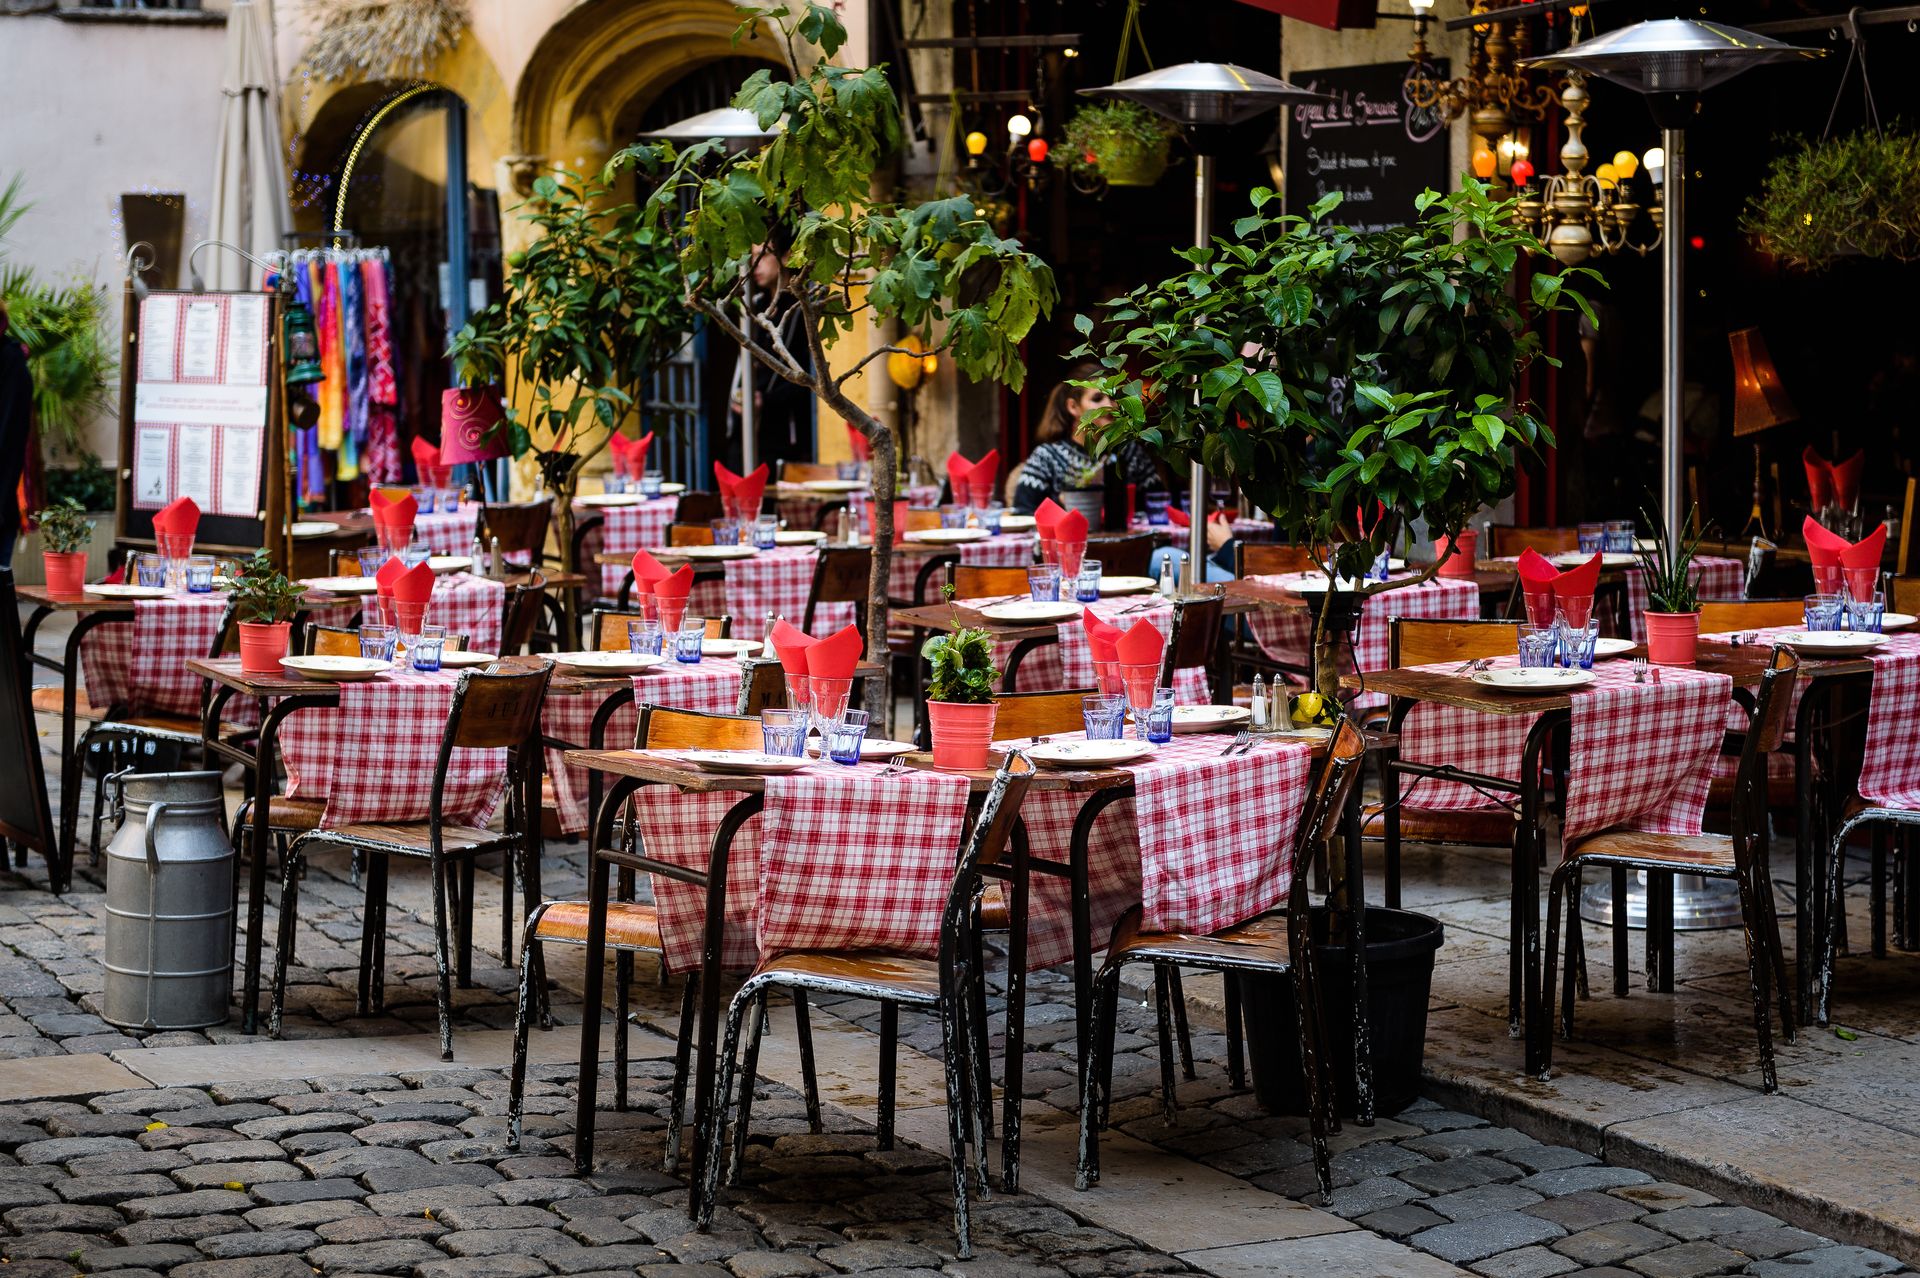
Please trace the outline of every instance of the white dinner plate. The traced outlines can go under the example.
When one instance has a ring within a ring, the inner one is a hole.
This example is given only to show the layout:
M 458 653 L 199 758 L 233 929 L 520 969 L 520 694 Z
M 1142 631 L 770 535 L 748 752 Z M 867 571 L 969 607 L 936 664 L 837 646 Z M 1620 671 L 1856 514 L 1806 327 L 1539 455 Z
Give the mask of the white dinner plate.
M 1603 568 L 1616 568 L 1632 566 L 1639 563 L 1638 555 L 1621 552 L 1600 552 L 1600 563 Z M 1573 551 L 1559 553 L 1549 557 L 1549 562 L 1559 567 L 1573 567 L 1586 563 L 1592 559 L 1594 552 L 1584 552 Z
M 813 492 L 839 494 L 865 490 L 870 486 L 865 481 L 836 479 L 805 480 L 799 485 L 802 489 Z
M 677 757 L 702 769 L 716 772 L 758 775 L 773 775 L 793 772 L 810 765 L 814 761 L 807 757 L 794 757 L 749 750 L 712 750 L 696 749 L 677 752 Z
M 1788 647 L 1797 653 L 1816 656 L 1834 656 L 1861 655 L 1872 651 L 1886 644 L 1889 638 L 1883 634 L 1836 631 L 1807 632 L 1803 631 L 1790 631 L 1773 636 L 1772 642 Z
M 1149 592 L 1158 588 L 1155 579 L 1144 576 L 1123 576 L 1103 576 L 1099 579 L 1098 588 L 1101 596 L 1116 596 Z
M 733 639 L 705 638 L 702 642 L 702 655 L 710 657 L 733 658 L 752 655 L 760 651 L 763 645 L 760 641 Z
M 879 738 L 864 738 L 861 745 L 860 756 L 863 760 L 888 759 L 913 752 L 918 748 L 911 743 Z M 807 747 L 810 753 L 817 756 L 821 754 L 822 744 L 818 737 L 809 738 Z
M 582 675 L 627 675 L 636 674 L 661 664 L 667 659 L 660 655 L 615 651 L 579 651 L 541 654 L 559 670 Z
M 1329 589 L 1329 578 L 1322 572 L 1309 571 L 1281 575 L 1278 583 L 1286 589 L 1298 594 L 1323 593 Z M 1368 584 L 1364 581 L 1346 578 L 1340 578 L 1332 583 L 1335 589 L 1343 591 L 1355 591 Z
M 1596 660 L 1620 656 L 1630 652 L 1637 646 L 1633 640 L 1626 638 L 1596 637 L 1594 655 Z
M 341 531 L 340 525 L 326 521 L 296 521 L 291 525 L 290 532 L 294 538 L 307 538 L 324 536 Z
M 340 655 L 320 655 L 283 658 L 280 663 L 283 668 L 310 680 L 328 682 L 358 682 L 370 680 L 391 668 L 390 663 L 382 659 Z
M 988 539 L 993 535 L 985 529 L 975 528 L 932 528 L 906 532 L 902 538 L 908 542 L 928 544 L 964 544 Z
M 1910 614 L 1887 612 L 1882 615 L 1882 631 L 1889 632 L 1906 629 L 1920 622 L 1920 618 Z
M 1038 765 L 1062 768 L 1097 768 L 1118 766 L 1148 757 L 1153 753 L 1152 744 L 1135 740 L 1070 740 L 1034 745 L 1025 751 L 1029 759 Z
M 431 570 L 437 574 L 447 574 L 468 571 L 474 566 L 471 556 L 459 555 L 431 555 L 426 561 Z
M 379 583 L 375 577 L 363 576 L 332 576 L 301 579 L 301 583 L 310 589 L 338 595 L 364 595 L 377 593 Z
M 1036 528 L 1036 519 L 1033 515 L 1006 513 L 1001 516 L 1000 527 L 1003 532 L 1025 531 Z
M 648 500 L 645 496 L 637 492 L 607 493 L 602 493 L 581 495 L 575 498 L 576 504 L 589 508 L 606 508 L 639 505 Z
M 750 545 L 688 545 L 661 549 L 655 552 L 660 559 L 675 557 L 691 560 L 716 561 L 735 560 L 756 557 L 758 549 Z
M 1053 602 L 1028 600 L 1008 601 L 989 605 L 979 610 L 981 615 L 990 620 L 1020 623 L 1038 623 L 1070 620 L 1079 617 L 1082 611 L 1082 604 L 1066 601 Z
M 1173 708 L 1172 729 L 1175 734 L 1193 734 L 1211 732 L 1247 724 L 1251 717 L 1250 708 L 1241 706 L 1201 705 L 1177 706 Z
M 83 593 L 101 598 L 124 599 L 156 599 L 168 597 L 169 592 L 164 586 L 145 586 L 133 584 L 107 583 L 94 583 L 83 585 Z
M 1530 667 L 1526 668 L 1502 667 L 1475 672 L 1471 676 L 1472 682 L 1500 691 L 1526 693 L 1544 693 L 1564 691 L 1593 684 L 1597 678 L 1591 670 L 1555 667 Z
M 482 667 L 498 660 L 497 654 L 484 652 L 460 650 L 443 650 L 441 658 L 441 666 L 452 669 Z
M 791 546 L 816 545 L 827 541 L 827 533 L 819 530 L 782 530 L 775 533 L 774 538 L 776 546 Z

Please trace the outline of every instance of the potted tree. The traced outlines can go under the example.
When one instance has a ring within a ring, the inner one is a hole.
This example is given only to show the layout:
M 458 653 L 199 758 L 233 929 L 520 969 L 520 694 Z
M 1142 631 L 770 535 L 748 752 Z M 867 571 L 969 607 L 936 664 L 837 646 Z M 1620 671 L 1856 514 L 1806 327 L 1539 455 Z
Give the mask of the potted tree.
M 1065 145 L 1051 152 L 1056 162 L 1074 172 L 1098 176 L 1110 186 L 1152 186 L 1160 180 L 1167 166 L 1169 146 L 1175 131 L 1172 123 L 1129 100 L 1111 99 L 1082 105 L 1068 121 L 1065 131 Z
M 1664 520 L 1651 518 L 1643 511 L 1642 519 L 1654 529 L 1654 546 L 1639 553 L 1648 601 L 1645 619 L 1649 660 L 1659 665 L 1690 666 L 1696 663 L 1700 618 L 1698 595 L 1694 577 L 1694 556 L 1704 533 L 1699 529 L 1697 506 L 1690 511 L 1687 526 L 1696 530 L 1678 542 L 1671 541 Z
M 257 551 L 231 587 L 238 623 L 241 669 L 245 674 L 268 675 L 281 673 L 281 660 L 288 655 L 291 621 L 300 609 L 307 588 L 274 569 L 266 550 Z
M 59 594 L 79 594 L 86 580 L 89 547 L 92 537 L 94 521 L 86 517 L 78 503 L 67 500 L 44 507 L 37 514 L 37 524 L 43 547 L 42 556 L 47 590 Z
M 996 711 L 994 688 L 1000 673 L 993 661 L 993 638 L 984 630 L 963 627 L 949 634 L 934 635 L 923 646 L 922 655 L 931 665 L 927 696 L 933 760 L 935 767 L 965 770 L 986 768 Z

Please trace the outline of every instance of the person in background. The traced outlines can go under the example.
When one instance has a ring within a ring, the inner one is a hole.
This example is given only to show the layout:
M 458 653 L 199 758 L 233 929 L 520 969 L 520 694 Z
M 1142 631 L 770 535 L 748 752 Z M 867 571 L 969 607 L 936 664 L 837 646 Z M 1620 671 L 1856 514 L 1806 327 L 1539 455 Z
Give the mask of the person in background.
M 10 317 L 4 300 L 0 300 L 0 567 L 10 567 L 16 539 L 21 531 L 22 513 L 19 501 L 19 487 L 26 463 L 29 446 L 33 387 L 25 347 L 10 334 Z
M 1205 534 L 1208 556 L 1204 566 L 1204 581 L 1215 582 L 1234 580 L 1234 567 L 1237 538 L 1233 530 L 1232 517 L 1227 511 L 1215 511 L 1208 519 Z M 1155 548 L 1150 561 L 1150 573 L 1158 580 L 1164 560 L 1171 558 L 1176 576 L 1183 576 L 1187 554 L 1183 535 L 1177 544 Z
M 1010 503 L 1018 514 L 1030 514 L 1050 497 L 1057 500 L 1062 489 L 1082 486 L 1091 472 L 1093 485 L 1099 485 L 1098 467 L 1087 446 L 1113 402 L 1104 391 L 1076 386 L 1072 382 L 1091 378 L 1103 371 L 1095 361 L 1084 360 L 1072 365 L 1049 397 L 1036 434 L 1037 445 L 1024 464 Z M 1138 485 L 1142 490 L 1164 487 L 1161 472 L 1153 457 L 1139 444 L 1128 441 L 1107 462 L 1119 465 L 1121 481 Z
M 791 382 L 756 360 L 749 364 L 755 402 L 756 462 L 811 461 L 814 457 L 814 397 L 809 389 Z M 760 244 L 751 263 L 752 304 L 757 310 L 773 303 L 769 317 L 786 349 L 803 369 L 812 366 L 809 345 L 802 330 L 803 312 L 794 298 L 782 285 L 781 250 L 775 243 Z M 735 380 L 729 413 L 728 436 L 721 450 L 722 457 L 738 468 L 741 463 L 740 439 L 742 386 Z

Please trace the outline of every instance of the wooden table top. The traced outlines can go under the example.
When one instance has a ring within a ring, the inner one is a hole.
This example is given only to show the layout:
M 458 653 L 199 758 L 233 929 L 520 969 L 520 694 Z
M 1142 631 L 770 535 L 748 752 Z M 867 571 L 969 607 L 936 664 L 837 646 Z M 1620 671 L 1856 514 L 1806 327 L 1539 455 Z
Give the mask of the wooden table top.
M 79 593 L 54 592 L 41 585 L 21 585 L 16 588 L 17 600 L 55 611 L 76 614 L 111 613 L 125 613 L 130 617 L 134 610 L 134 600 L 123 598 L 107 598 Z
M 985 630 L 997 640 L 1011 641 L 1055 635 L 1062 624 L 1070 624 L 1078 618 L 1059 622 L 1033 623 L 1011 623 L 985 617 L 973 604 L 1003 602 L 1002 600 L 970 601 L 955 600 L 951 605 L 944 603 L 891 610 L 891 622 L 931 631 L 950 633 L 962 627 Z M 1255 610 L 1260 604 L 1249 598 L 1236 598 L 1230 590 L 1224 598 L 1223 615 L 1238 615 Z M 1167 602 L 1159 596 L 1143 594 L 1137 597 L 1143 605 L 1150 600 L 1156 605 Z M 1143 606 L 1134 610 L 1143 613 L 1152 609 Z M 1009 600 L 1024 597 L 1010 595 Z M 1124 611 L 1119 617 L 1130 615 Z M 1125 599 L 1133 596 L 1116 596 Z
M 1302 593 L 1268 581 L 1249 579 L 1238 579 L 1223 583 L 1229 600 L 1243 600 L 1254 606 L 1269 610 L 1310 612 L 1312 601 L 1320 597 L 1320 592 Z M 1505 574 L 1476 574 L 1476 581 L 1482 594 L 1494 593 L 1504 595 L 1511 589 L 1513 577 Z M 1368 596 L 1369 606 L 1380 600 L 1390 604 L 1394 595 L 1401 591 L 1416 591 L 1424 587 L 1412 585 Z

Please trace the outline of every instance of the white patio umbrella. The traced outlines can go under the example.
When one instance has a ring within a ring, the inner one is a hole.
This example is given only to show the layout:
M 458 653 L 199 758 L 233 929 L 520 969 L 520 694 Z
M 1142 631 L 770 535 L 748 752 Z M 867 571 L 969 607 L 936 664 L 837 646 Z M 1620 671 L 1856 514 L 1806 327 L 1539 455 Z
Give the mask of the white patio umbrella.
M 221 89 L 223 100 L 208 226 L 209 236 L 258 256 L 284 248 L 283 234 L 292 228 L 275 95 L 276 78 L 269 13 L 253 0 L 235 0 L 228 14 L 226 54 Z M 216 252 L 208 255 L 206 281 L 209 289 L 230 290 L 260 287 L 254 268 L 236 255 Z

